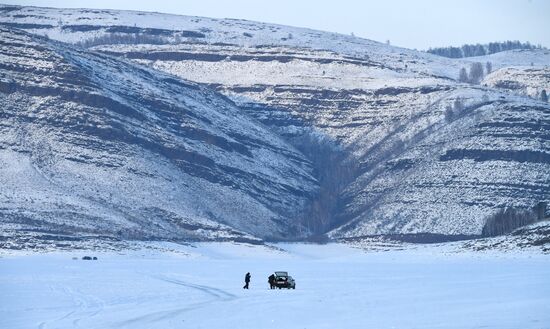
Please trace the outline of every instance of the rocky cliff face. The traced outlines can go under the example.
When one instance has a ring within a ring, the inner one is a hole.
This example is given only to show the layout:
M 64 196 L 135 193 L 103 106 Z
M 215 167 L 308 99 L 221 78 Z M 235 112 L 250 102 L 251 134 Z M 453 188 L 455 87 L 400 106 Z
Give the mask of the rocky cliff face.
M 491 61 L 494 69 L 530 62 L 536 67 L 550 64 L 550 54 L 541 52 L 515 52 L 508 57 L 501 54 L 465 60 L 453 60 L 344 35 L 254 22 L 119 11 L 62 10 L 24 7 L 14 7 L 5 11 L 1 20 L 10 25 L 67 42 L 80 43 L 93 51 L 128 60 L 199 83 L 227 96 L 249 115 L 299 150 L 311 163 L 318 188 L 302 188 L 312 193 L 294 210 L 308 234 L 329 232 L 332 237 L 348 237 L 375 234 L 402 233 L 479 234 L 486 217 L 499 208 L 509 206 L 524 208 L 550 198 L 549 124 L 550 110 L 548 105 L 493 86 L 483 87 L 457 83 L 458 70 L 474 61 Z

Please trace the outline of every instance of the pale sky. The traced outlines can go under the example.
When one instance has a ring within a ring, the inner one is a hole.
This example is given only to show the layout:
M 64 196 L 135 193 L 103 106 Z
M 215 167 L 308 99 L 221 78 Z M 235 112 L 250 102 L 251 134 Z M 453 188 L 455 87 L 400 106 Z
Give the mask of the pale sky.
M 72 8 L 101 8 L 149 11 L 222 18 L 236 18 L 310 28 L 347 34 L 353 33 L 357 36 L 383 42 L 390 40 L 391 44 L 410 48 L 425 49 L 429 47 L 453 45 L 457 46 L 467 43 L 486 43 L 492 41 L 514 40 L 527 41 L 545 46 L 550 48 L 550 0 L 421 0 L 417 1 L 397 0 L 364 1 L 356 0 L 272 0 L 268 1 L 256 0 L 195 0 L 166 1 L 160 0 L 95 0 L 91 1 L 71 0 L 0 0 L 1 3 L 12 4 Z

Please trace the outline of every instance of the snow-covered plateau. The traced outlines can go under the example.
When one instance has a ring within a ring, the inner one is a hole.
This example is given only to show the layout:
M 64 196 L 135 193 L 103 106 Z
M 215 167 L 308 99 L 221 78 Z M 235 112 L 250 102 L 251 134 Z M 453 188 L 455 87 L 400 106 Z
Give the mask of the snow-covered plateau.
M 386 246 L 382 244 L 355 246 L 340 244 L 317 245 L 299 244 L 279 244 L 264 246 L 229 243 L 200 243 L 186 246 L 167 243 L 141 243 L 133 250 L 36 253 L 29 254 L 20 252 L 1 253 L 0 261 L 0 327 L 14 329 L 47 328 L 163 328 L 301 328 L 443 328 L 548 329 L 550 325 L 550 257 L 529 250 L 506 252 L 497 251 L 475 252 L 460 250 L 459 245 L 416 245 Z M 287 271 L 296 281 L 296 290 L 270 290 L 266 278 L 275 271 Z M 252 276 L 249 290 L 242 289 L 245 272 L 250 272 Z M 83 256 L 97 257 L 97 260 L 81 260 Z
M 488 217 L 505 208 L 527 210 L 541 202 L 550 202 L 550 105 L 536 97 L 548 84 L 549 50 L 510 51 L 476 58 L 450 59 L 347 35 L 258 22 L 128 11 L 0 6 L 2 108 L 0 190 L 1 225 L 25 241 L 44 235 L 74 233 L 114 238 L 223 240 L 296 239 L 321 235 L 335 239 L 390 234 L 480 235 Z M 459 71 L 475 63 L 491 63 L 492 70 L 479 84 L 459 83 Z

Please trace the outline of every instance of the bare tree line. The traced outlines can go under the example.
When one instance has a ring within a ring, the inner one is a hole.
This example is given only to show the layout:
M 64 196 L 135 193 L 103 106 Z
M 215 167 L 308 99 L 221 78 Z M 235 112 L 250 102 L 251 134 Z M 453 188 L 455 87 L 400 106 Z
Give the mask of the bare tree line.
M 538 220 L 536 209 L 525 209 L 505 208 L 499 210 L 494 214 L 488 217 L 482 231 L 482 236 L 489 237 L 501 235 L 509 233 L 520 227 L 534 223 Z
M 426 52 L 433 54 L 450 58 L 459 58 L 480 56 L 484 56 L 504 51 L 520 49 L 543 49 L 542 45 L 533 45 L 528 42 L 523 43 L 519 41 L 505 41 L 503 42 L 493 42 L 486 44 L 466 44 L 459 47 L 447 47 L 429 48 Z
M 479 84 L 485 75 L 492 72 L 492 62 L 485 62 L 485 69 L 483 64 L 479 62 L 475 62 L 470 64 L 469 72 L 464 66 L 460 69 L 458 78 L 459 82 L 470 83 L 475 84 Z

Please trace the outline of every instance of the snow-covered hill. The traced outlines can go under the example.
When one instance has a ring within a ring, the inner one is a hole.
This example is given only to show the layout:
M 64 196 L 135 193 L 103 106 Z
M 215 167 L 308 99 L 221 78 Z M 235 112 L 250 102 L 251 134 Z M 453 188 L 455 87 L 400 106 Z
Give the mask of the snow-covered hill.
M 516 67 L 507 67 L 493 72 L 485 77 L 482 83 L 485 85 L 496 88 L 507 90 L 511 93 L 528 96 L 536 99 L 540 99 L 543 90 L 550 94 L 550 66 L 542 67 L 518 66 Z
M 550 53 L 546 51 L 500 53 L 485 57 L 454 60 L 345 35 L 249 21 L 110 10 L 64 9 L 4 6 L 0 10 L 1 24 L 62 41 L 84 45 L 90 50 L 125 59 L 214 88 L 228 97 L 247 113 L 298 149 L 312 165 L 313 171 L 304 170 L 315 178 L 296 181 L 307 196 L 296 201 L 299 207 L 287 209 L 300 218 L 308 233 L 328 233 L 334 237 L 350 237 L 374 234 L 401 233 L 479 234 L 486 217 L 502 207 L 528 208 L 540 201 L 550 201 L 550 147 L 549 143 L 550 107 L 546 104 L 499 89 L 458 83 L 456 79 L 460 69 L 474 62 L 491 62 L 494 69 L 530 63 L 540 68 L 550 64 Z
M 303 229 L 298 218 L 318 187 L 310 163 L 295 149 L 244 113 L 224 97 L 205 88 L 147 68 L 74 48 L 15 30 L 2 28 L 0 34 L 2 49 L 0 60 L 0 99 L 2 119 L 0 129 L 0 212 L 2 230 L 40 230 L 49 232 L 97 234 L 129 239 L 212 239 L 298 236 Z
M 471 57 L 463 59 L 469 62 L 492 63 L 493 69 L 498 69 L 507 67 L 544 66 L 550 66 L 550 49 L 521 50 L 513 50 L 500 52 L 485 56 Z
M 303 48 L 329 51 L 355 58 L 370 59 L 375 62 L 382 63 L 394 69 L 408 69 L 424 74 L 433 74 L 452 78 L 456 78 L 460 67 L 474 61 L 492 61 L 495 68 L 513 65 L 550 65 L 550 52 L 546 50 L 525 51 L 521 50 L 499 53 L 487 56 L 455 60 L 403 48 L 396 47 L 353 36 L 308 29 L 236 19 L 218 19 L 203 17 L 132 11 L 85 9 L 66 9 L 1 5 L 0 10 L 0 22 L 7 26 L 24 30 L 58 40 L 71 43 L 94 42 L 110 44 L 109 38 L 101 39 L 106 36 L 125 36 L 131 39 L 142 37 L 145 43 L 184 44 L 234 45 L 246 48 L 254 48 L 268 46 L 280 46 L 288 48 Z
M 372 58 L 378 62 L 389 54 L 394 61 L 402 68 L 406 64 L 415 67 L 417 61 L 423 62 L 439 59 L 433 66 L 434 71 L 444 75 L 449 65 L 440 65 L 440 63 L 454 63 L 429 54 L 391 46 L 365 39 L 333 33 L 236 19 L 216 19 L 201 17 L 130 11 L 82 9 L 67 9 L 9 6 L 3 6 L 0 10 L 1 14 L 0 22 L 14 28 L 24 29 L 35 34 L 46 35 L 50 38 L 72 43 L 91 41 L 98 38 L 115 34 L 132 38 L 137 35 L 155 38 L 154 43 L 230 44 L 250 48 L 268 45 L 275 45 L 293 48 L 306 48 L 332 51 L 359 58 Z
M 550 220 L 545 220 L 519 228 L 506 235 L 496 237 L 473 240 L 461 243 L 461 248 L 468 250 L 480 251 L 493 250 L 505 251 L 508 252 L 513 250 L 530 249 L 535 249 L 539 248 L 544 253 L 550 254 Z

